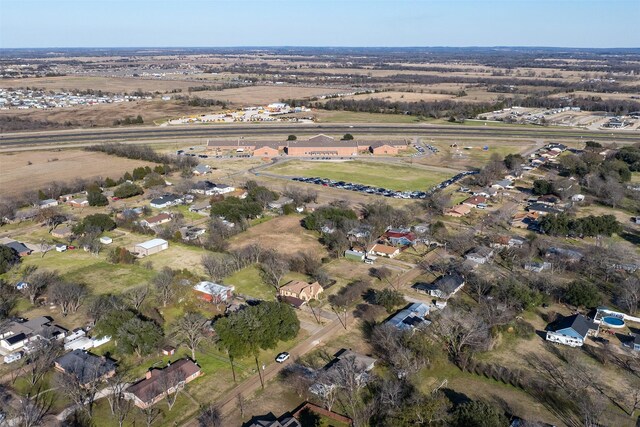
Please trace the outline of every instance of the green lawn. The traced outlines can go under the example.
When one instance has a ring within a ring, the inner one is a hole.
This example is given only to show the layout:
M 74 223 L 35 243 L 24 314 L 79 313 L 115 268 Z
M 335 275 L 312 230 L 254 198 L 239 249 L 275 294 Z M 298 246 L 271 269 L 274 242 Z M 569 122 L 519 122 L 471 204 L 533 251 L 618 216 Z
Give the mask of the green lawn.
M 337 163 L 333 162 L 311 162 L 294 160 L 276 165 L 266 170 L 271 173 L 293 176 L 314 177 L 327 178 L 338 181 L 346 181 L 400 191 L 413 190 L 425 190 L 450 177 L 451 175 L 438 171 L 432 171 L 427 169 L 394 163 L 390 164 L 358 161 L 349 161 Z
M 235 293 L 258 299 L 267 300 L 274 300 L 275 290 L 271 286 L 265 283 L 261 278 L 259 268 L 256 266 L 250 266 L 236 272 L 224 279 L 224 284 L 235 286 Z

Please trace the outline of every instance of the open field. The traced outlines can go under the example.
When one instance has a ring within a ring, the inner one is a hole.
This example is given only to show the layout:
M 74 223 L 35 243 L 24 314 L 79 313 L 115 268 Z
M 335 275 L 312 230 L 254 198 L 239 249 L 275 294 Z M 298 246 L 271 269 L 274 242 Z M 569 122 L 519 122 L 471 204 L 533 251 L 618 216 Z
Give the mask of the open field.
M 202 84 L 194 81 L 125 77 L 80 76 L 79 76 L 68 75 L 66 76 L 35 78 L 11 79 L 4 79 L 0 80 L 0 88 L 14 88 L 25 87 L 42 88 L 48 90 L 92 90 L 116 93 L 133 92 L 139 90 L 146 92 L 153 92 L 158 91 L 162 92 L 180 89 L 186 91 L 189 86 L 194 86 Z
M 300 222 L 303 217 L 302 215 L 288 215 L 275 218 L 264 223 L 254 226 L 230 239 L 230 246 L 232 249 L 239 248 L 253 244 L 259 244 L 265 248 L 272 249 L 282 254 L 293 255 L 303 252 L 320 256 L 324 256 L 326 252 L 317 240 L 317 236 L 302 227 Z
M 228 101 L 234 104 L 245 106 L 256 106 L 265 105 L 276 102 L 282 99 L 287 99 L 306 98 L 333 93 L 335 89 L 324 87 L 304 87 L 289 85 L 271 85 L 269 86 L 251 86 L 240 88 L 227 89 L 220 91 L 210 91 L 194 92 L 193 94 L 199 97 Z
M 126 102 L 114 104 L 103 104 L 42 110 L 38 109 L 20 110 L 0 110 L 0 116 L 9 116 L 38 121 L 46 121 L 60 124 L 71 123 L 75 126 L 88 128 L 96 126 L 103 127 L 112 127 L 115 120 L 121 120 L 130 117 L 142 116 L 145 124 L 153 125 L 154 121 L 164 121 L 170 118 L 186 115 L 208 113 L 214 111 L 215 107 L 192 107 L 177 101 L 163 101 L 155 99 Z
M 357 100 L 374 99 L 379 99 L 393 102 L 398 101 L 407 102 L 430 101 L 437 101 L 453 99 L 455 96 L 451 94 L 442 94 L 425 92 L 421 94 L 419 91 L 415 92 L 387 91 L 383 92 L 367 94 L 362 94 L 344 97 L 344 99 L 353 99 Z
M 390 164 L 358 161 L 334 162 L 318 162 L 291 161 L 279 164 L 267 169 L 269 173 L 291 176 L 316 177 L 321 177 L 339 181 L 348 181 L 361 184 L 381 187 L 398 191 L 415 190 L 424 190 L 452 176 L 454 172 L 447 174 L 441 171 L 435 171 L 424 168 L 413 167 L 399 163 Z
M 343 111 L 334 111 L 314 110 L 313 114 L 317 122 L 322 123 L 416 123 L 420 121 L 415 116 L 392 114 L 370 113 Z
M 78 150 L 61 150 L 57 151 L 38 151 L 0 154 L 0 195 L 13 195 L 36 189 L 45 188 L 46 184 L 55 181 L 70 181 L 77 178 L 88 179 L 98 177 L 110 177 L 116 179 L 126 172 L 131 171 L 136 167 L 149 165 L 153 167 L 153 163 L 112 156 L 103 153 Z

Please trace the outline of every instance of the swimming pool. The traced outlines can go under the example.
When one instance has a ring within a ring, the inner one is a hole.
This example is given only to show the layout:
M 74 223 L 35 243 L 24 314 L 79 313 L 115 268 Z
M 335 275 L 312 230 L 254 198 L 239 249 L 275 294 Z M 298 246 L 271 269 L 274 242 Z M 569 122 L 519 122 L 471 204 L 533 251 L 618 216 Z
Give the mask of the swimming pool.
M 611 327 L 612 328 L 620 328 L 624 327 L 625 323 L 623 319 L 617 317 L 611 316 L 607 316 L 603 318 L 602 317 L 602 322 L 607 326 Z

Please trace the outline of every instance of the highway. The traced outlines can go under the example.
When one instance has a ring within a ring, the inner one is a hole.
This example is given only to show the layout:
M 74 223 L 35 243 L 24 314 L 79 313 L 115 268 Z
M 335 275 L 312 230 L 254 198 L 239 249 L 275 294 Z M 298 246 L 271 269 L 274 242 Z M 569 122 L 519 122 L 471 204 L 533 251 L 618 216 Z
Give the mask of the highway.
M 41 132 L 0 133 L 0 146 L 6 147 L 26 145 L 75 144 L 87 144 L 103 142 L 134 141 L 140 142 L 173 138 L 218 138 L 272 136 L 281 137 L 288 134 L 309 135 L 320 133 L 350 133 L 374 135 L 453 137 L 466 138 L 540 138 L 562 140 L 582 138 L 605 142 L 615 142 L 629 144 L 640 142 L 640 132 L 634 131 L 591 131 L 578 129 L 545 127 L 535 128 L 528 127 L 445 125 L 431 125 L 427 123 L 411 125 L 377 124 L 309 124 L 287 125 L 271 124 L 236 124 L 199 125 L 168 127 L 147 127 L 61 130 Z

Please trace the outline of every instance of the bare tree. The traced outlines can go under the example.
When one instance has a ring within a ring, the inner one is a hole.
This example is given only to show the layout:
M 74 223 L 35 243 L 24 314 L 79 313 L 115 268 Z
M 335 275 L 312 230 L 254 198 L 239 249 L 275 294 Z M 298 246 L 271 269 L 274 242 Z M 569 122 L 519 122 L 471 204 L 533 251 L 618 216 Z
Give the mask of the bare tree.
M 173 334 L 176 339 L 187 345 L 191 352 L 192 359 L 195 360 L 195 353 L 201 343 L 206 337 L 206 326 L 210 321 L 198 312 L 188 312 L 176 322 L 173 328 Z
M 25 281 L 29 284 L 21 290 L 28 297 L 31 304 L 35 305 L 36 300 L 43 295 L 47 288 L 60 281 L 61 280 L 57 272 L 47 271 L 33 271 L 25 277 Z
M 147 427 L 151 427 L 155 421 L 159 418 L 162 413 L 162 411 L 158 408 L 154 406 L 153 406 L 145 408 L 141 408 L 139 409 L 143 416 L 144 416 L 145 422 Z
M 153 282 L 158 296 L 160 300 L 165 308 L 173 298 L 176 292 L 175 285 L 174 286 L 175 273 L 170 267 L 165 267 L 153 278 Z
M 54 340 L 41 339 L 33 342 L 32 345 L 32 350 L 28 353 L 27 357 L 23 358 L 24 362 L 23 368 L 26 374 L 25 377 L 31 386 L 35 386 L 49 371 L 58 357 L 62 355 L 63 350 L 60 344 Z
M 282 280 L 289 271 L 289 261 L 282 256 L 274 252 L 270 252 L 263 260 L 261 263 L 262 276 L 267 283 L 274 287 L 276 291 L 279 291 Z
M 19 420 L 18 426 L 22 427 L 32 427 L 39 426 L 50 409 L 52 405 L 52 399 L 47 393 L 40 390 L 37 390 L 33 395 L 33 397 L 28 396 L 19 398 L 17 406 L 14 411 L 15 415 Z
M 206 254 L 202 256 L 201 263 L 207 274 L 213 281 L 218 281 L 225 277 L 231 272 L 230 267 L 229 257 L 221 255 Z
M 201 408 L 197 419 L 200 427 L 222 427 L 222 417 L 219 408 L 212 404 L 209 404 L 202 407 Z
M 148 295 L 150 290 L 148 285 L 142 285 L 128 290 L 123 293 L 124 298 L 133 306 L 136 311 L 138 311 L 144 302 Z
M 97 371 L 93 367 L 85 368 L 87 365 L 76 366 L 71 372 L 60 373 L 56 379 L 56 384 L 59 390 L 68 398 L 72 401 L 75 406 L 85 412 L 87 416 L 91 417 L 95 398 L 98 391 L 99 381 L 99 377 Z
M 640 279 L 635 276 L 629 276 L 622 284 L 618 292 L 617 299 L 622 306 L 633 316 L 637 312 L 640 301 Z
M 51 286 L 48 293 L 51 302 L 60 306 L 61 312 L 63 316 L 67 316 L 70 313 L 75 313 L 79 309 L 88 293 L 86 285 L 76 283 L 64 282 L 58 282 Z
M 446 347 L 450 357 L 454 362 L 459 363 L 463 368 L 465 365 L 465 353 L 471 353 L 477 350 L 484 348 L 488 345 L 490 339 L 489 326 L 479 313 L 470 311 L 454 310 L 447 307 L 434 322 L 434 331 Z
M 165 369 L 160 372 L 158 382 L 159 386 L 162 390 L 170 412 L 171 411 L 177 400 L 179 393 L 184 389 L 185 381 L 178 371 L 172 371 Z

